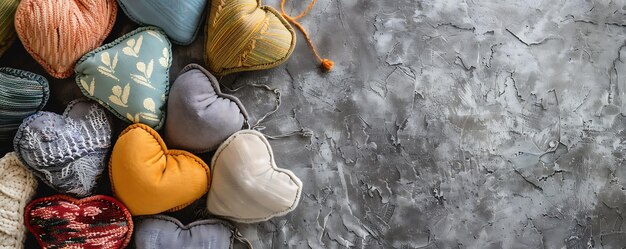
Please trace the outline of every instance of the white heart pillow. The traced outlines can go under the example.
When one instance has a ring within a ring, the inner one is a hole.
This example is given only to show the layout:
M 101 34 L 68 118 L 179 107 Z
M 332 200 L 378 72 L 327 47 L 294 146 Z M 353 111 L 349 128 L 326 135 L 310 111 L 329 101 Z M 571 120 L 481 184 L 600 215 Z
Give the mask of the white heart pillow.
M 266 138 L 259 132 L 252 130 L 242 130 L 230 136 L 217 150 L 211 162 L 211 172 L 213 172 L 213 180 L 208 195 L 207 208 L 210 213 L 238 222 L 249 223 L 264 221 L 274 217 L 284 215 L 295 209 L 301 196 L 302 182 L 291 171 L 279 168 L 275 164 L 273 152 Z

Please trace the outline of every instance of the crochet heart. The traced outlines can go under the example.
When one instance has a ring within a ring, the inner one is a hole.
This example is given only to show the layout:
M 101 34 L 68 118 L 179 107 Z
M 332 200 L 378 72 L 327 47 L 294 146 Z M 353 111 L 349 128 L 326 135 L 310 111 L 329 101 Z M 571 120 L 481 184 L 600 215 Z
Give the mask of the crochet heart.
M 114 249 L 123 248 L 129 243 L 133 229 L 133 223 L 132 218 L 127 209 L 119 202 L 113 198 L 101 195 L 93 196 L 78 200 L 63 194 L 33 200 L 25 209 L 25 218 L 28 228 L 38 241 L 41 248 L 93 248 Z
M 226 221 L 216 219 L 202 220 L 197 221 L 184 225 L 176 219 L 165 215 L 157 215 L 143 217 L 138 219 L 135 231 L 135 248 L 197 248 L 226 249 L 233 248 L 234 238 L 245 243 L 248 241 L 241 238 L 235 227 Z
M 291 171 L 279 168 L 275 164 L 273 152 L 268 142 L 262 134 L 253 130 L 243 130 L 234 134 L 219 147 L 212 159 L 211 168 L 213 175 L 213 182 L 209 191 L 207 204 L 208 212 L 238 222 L 248 223 L 264 221 L 276 216 L 284 215 L 296 208 L 300 198 L 303 183 Z
M 0 159 L 0 248 L 22 248 L 26 234 L 26 228 L 24 221 L 24 208 L 34 195 L 37 187 L 37 181 L 34 177 L 24 166 L 20 161 L 14 152 L 10 152 Z
M 0 56 L 10 47 L 15 37 L 14 20 L 14 15 L 20 0 L 4 0 L 0 2 Z
M 217 75 L 224 75 L 235 72 L 256 70 L 272 68 L 286 61 L 294 49 L 296 41 L 296 36 L 293 29 L 278 11 L 268 6 L 262 6 L 261 0 L 212 0 L 207 26 L 207 35 L 205 43 L 205 60 L 212 72 Z
M 25 48 L 54 78 L 67 78 L 72 74 L 75 63 L 81 56 L 99 46 L 110 32 L 116 19 L 117 6 L 114 0 L 22 0 L 17 9 L 15 16 L 15 26 L 17 33 Z
M 214 149 L 235 132 L 241 130 L 248 117 L 244 107 L 236 97 L 231 95 L 222 93 L 218 82 L 207 70 L 196 64 L 190 64 L 183 69 L 171 88 L 168 103 L 168 117 L 165 124 L 165 141 L 171 147 L 201 153 Z
M 25 118 L 43 109 L 49 97 L 49 90 L 48 81 L 42 76 L 29 72 L 11 68 L 0 68 L 0 155 L 8 151 L 12 150 L 12 141 L 19 126 Z
M 129 18 L 140 25 L 153 25 L 162 28 L 172 41 L 177 44 L 186 45 L 190 44 L 194 39 L 199 28 L 205 8 L 208 0 L 187 0 L 183 1 L 177 0 L 144 0 L 140 1 L 134 0 L 118 0 L 119 4 Z
M 121 119 L 133 123 L 144 123 L 158 130 L 163 124 L 165 117 L 165 105 L 169 89 L 169 69 L 171 65 L 171 45 L 165 34 L 160 29 L 153 27 L 144 27 L 135 30 L 83 56 L 76 66 L 76 82 L 83 94 L 89 98 L 97 101 Z
M 201 159 L 186 151 L 174 150 L 168 150 L 164 142 L 156 131 L 143 124 L 136 124 L 130 126 L 121 133 L 114 147 L 109 164 L 109 174 L 113 190 L 118 198 L 127 206 L 133 215 L 146 215 L 160 213 L 166 211 L 175 211 L 183 208 L 199 198 L 208 190 L 211 179 L 209 168 Z
M 81 197 L 90 195 L 95 191 L 97 179 L 106 167 L 105 158 L 111 145 L 111 125 L 106 112 L 97 103 L 84 100 L 75 100 L 70 103 L 62 115 L 48 112 L 40 112 L 31 116 L 24 120 L 17 133 L 14 140 L 14 148 L 19 157 L 38 178 L 59 192 L 72 194 Z

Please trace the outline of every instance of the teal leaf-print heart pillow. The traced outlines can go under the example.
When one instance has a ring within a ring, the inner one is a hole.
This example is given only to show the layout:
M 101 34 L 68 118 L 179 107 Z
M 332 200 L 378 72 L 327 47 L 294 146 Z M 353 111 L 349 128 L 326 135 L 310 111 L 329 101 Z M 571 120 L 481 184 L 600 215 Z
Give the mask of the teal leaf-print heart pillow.
M 144 27 L 135 30 L 83 56 L 76 65 L 76 81 L 83 94 L 99 103 L 123 120 L 133 123 L 143 123 L 150 126 L 156 130 L 160 129 L 165 119 L 165 106 L 169 89 L 169 69 L 171 65 L 171 45 L 164 32 L 157 27 Z

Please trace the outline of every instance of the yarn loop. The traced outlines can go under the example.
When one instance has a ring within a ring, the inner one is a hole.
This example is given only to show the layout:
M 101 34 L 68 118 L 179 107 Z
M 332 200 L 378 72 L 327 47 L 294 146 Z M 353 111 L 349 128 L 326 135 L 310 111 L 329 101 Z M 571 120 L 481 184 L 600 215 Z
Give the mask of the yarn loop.
M 280 7 L 282 16 L 290 22 L 300 30 L 303 34 L 308 44 L 316 57 L 320 62 L 323 69 L 327 72 L 331 70 L 334 66 L 334 62 L 328 59 L 324 59 L 320 56 L 312 42 L 308 34 L 304 28 L 297 20 L 301 18 L 307 14 L 311 9 L 317 0 L 312 0 L 311 2 L 305 10 L 297 16 L 293 17 L 286 14 L 284 7 L 286 0 L 282 0 Z

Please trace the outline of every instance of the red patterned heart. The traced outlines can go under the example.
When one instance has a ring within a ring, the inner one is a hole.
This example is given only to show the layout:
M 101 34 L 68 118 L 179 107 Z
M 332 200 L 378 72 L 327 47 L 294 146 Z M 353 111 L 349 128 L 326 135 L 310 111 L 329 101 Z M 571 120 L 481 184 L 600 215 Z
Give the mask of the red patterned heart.
M 25 209 L 25 219 L 27 227 L 36 238 L 42 248 L 104 248 L 111 249 L 124 248 L 128 243 L 132 234 L 133 224 L 131 215 L 123 204 L 111 197 L 99 195 L 85 198 L 80 200 L 64 195 L 55 195 L 34 200 Z

